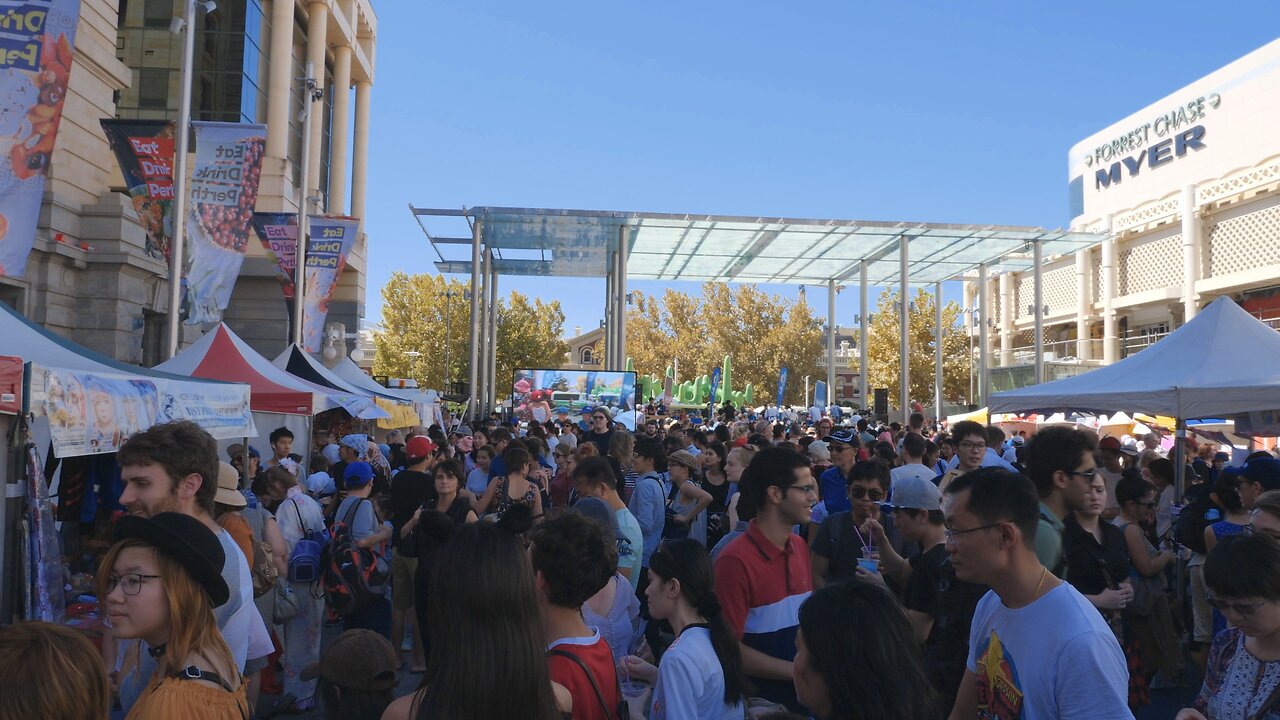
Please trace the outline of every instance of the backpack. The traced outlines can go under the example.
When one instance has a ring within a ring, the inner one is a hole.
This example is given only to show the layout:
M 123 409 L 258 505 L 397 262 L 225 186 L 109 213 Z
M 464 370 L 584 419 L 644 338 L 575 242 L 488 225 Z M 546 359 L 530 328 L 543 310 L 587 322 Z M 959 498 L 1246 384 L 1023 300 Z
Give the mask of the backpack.
M 297 501 L 293 499 L 293 504 L 304 536 L 295 545 L 288 562 L 288 581 L 299 583 L 313 583 L 321 577 L 321 552 L 330 538 L 327 529 L 310 530 L 301 516 Z
M 1210 510 L 1217 508 L 1207 496 L 1196 499 L 1181 510 L 1174 522 L 1172 528 L 1172 535 L 1175 542 L 1188 548 L 1194 552 L 1203 555 L 1207 555 L 1207 549 L 1204 537 L 1205 528 L 1217 520 L 1206 517 Z
M 664 512 L 665 518 L 661 538 L 674 540 L 688 538 L 692 523 L 683 525 L 676 521 L 675 517 L 679 514 L 673 505 L 680 492 L 680 487 L 673 482 L 671 491 L 667 497 Z
M 321 573 L 321 584 L 325 592 L 328 603 L 338 615 L 347 616 L 365 607 L 373 600 L 382 597 L 382 589 L 389 574 L 385 559 L 374 549 L 357 547 L 351 533 L 352 519 L 363 503 L 371 502 L 363 498 L 351 506 L 343 519 L 335 521 L 330 530 L 331 538 L 320 555 Z

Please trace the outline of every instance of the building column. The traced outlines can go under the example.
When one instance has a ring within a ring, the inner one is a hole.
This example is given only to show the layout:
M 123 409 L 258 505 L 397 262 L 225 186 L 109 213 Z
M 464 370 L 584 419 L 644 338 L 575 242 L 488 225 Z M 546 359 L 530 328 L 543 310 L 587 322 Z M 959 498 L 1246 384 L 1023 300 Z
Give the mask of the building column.
M 268 131 L 265 152 L 266 157 L 284 159 L 288 158 L 288 140 L 291 122 L 290 113 L 291 108 L 292 70 L 292 35 L 294 24 L 294 0 L 272 0 L 268 89 L 269 96 L 267 121 Z
M 1112 231 L 1113 215 L 1107 214 L 1104 219 L 1106 237 L 1102 244 L 1101 256 L 1104 334 L 1103 343 L 1103 362 L 1109 365 L 1119 360 L 1119 343 L 1114 306 L 1117 284 L 1115 261 L 1116 249 L 1116 239 Z
M 325 3 L 312 1 L 308 5 L 307 61 L 311 63 L 315 79 L 319 87 L 323 88 L 326 63 L 328 7 Z M 304 180 L 304 196 L 313 193 L 320 186 L 320 171 L 324 124 L 322 114 L 311 123 L 310 163 L 307 176 Z
M 1092 303 L 1089 293 L 1089 263 L 1090 250 L 1086 249 L 1078 251 L 1075 255 L 1075 265 L 1077 300 L 1076 315 L 1076 357 L 1080 360 L 1091 360 L 1091 354 L 1089 324 L 1088 318 L 1091 314 Z
M 1013 342 L 1016 311 L 1014 297 L 1013 276 L 1012 272 L 1005 272 L 999 276 L 1000 310 L 1000 363 L 1002 367 L 1012 366 L 1015 361 Z
M 836 376 L 835 365 L 836 323 L 836 300 L 837 294 L 836 281 L 833 279 L 828 281 L 828 324 L 826 342 L 827 372 L 826 376 L 827 390 L 827 405 L 834 405 L 834 390 Z
M 335 58 L 334 62 L 333 111 L 331 121 L 331 136 L 328 201 L 326 207 L 329 212 L 336 214 L 346 214 L 348 206 L 347 190 L 348 158 L 348 148 L 350 137 L 350 96 L 352 49 L 349 45 L 343 44 L 334 48 Z
M 910 356 L 909 333 L 910 306 L 909 265 L 909 241 L 905 235 L 900 238 L 900 296 L 901 300 L 900 315 L 900 404 L 903 415 L 904 426 L 910 414 Z
M 864 259 L 859 265 L 859 279 L 860 311 L 858 356 L 859 360 L 859 388 L 861 407 L 866 408 L 873 406 L 868 397 L 867 353 L 870 317 L 870 311 L 868 305 L 868 264 Z
M 366 80 L 356 82 L 355 113 L 353 135 L 351 178 L 351 195 L 350 204 L 351 214 L 360 219 L 362 228 L 366 212 L 367 163 L 368 153 L 369 121 L 372 83 Z
M 1182 190 L 1180 208 L 1182 219 L 1182 244 L 1184 273 L 1182 295 L 1184 324 L 1194 318 L 1198 310 L 1198 300 L 1195 289 L 1196 282 L 1199 278 L 1199 265 L 1200 225 L 1196 195 L 1196 185 L 1186 185 Z

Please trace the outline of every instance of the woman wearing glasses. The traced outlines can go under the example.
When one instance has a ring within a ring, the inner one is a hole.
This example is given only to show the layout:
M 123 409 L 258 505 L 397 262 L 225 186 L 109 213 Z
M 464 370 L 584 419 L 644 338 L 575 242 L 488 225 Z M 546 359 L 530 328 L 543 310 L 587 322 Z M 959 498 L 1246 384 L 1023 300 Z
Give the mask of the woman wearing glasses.
M 1280 720 L 1280 544 L 1265 535 L 1224 537 L 1210 552 L 1205 565 L 1205 579 L 1211 604 L 1226 615 L 1232 626 L 1214 637 L 1202 689 L 1192 708 L 1182 710 L 1175 720 Z
M 212 609 L 227 602 L 230 590 L 220 572 L 225 559 L 222 546 L 211 530 L 196 518 L 178 513 L 160 513 L 151 518 L 124 516 L 116 523 L 113 546 L 102 562 L 98 576 L 98 591 L 116 638 L 145 639 L 158 664 L 152 678 L 128 714 L 128 720 L 187 718 L 194 720 L 236 719 L 249 717 L 245 685 L 228 646 L 217 627 Z
M 1172 680 L 1182 678 L 1183 656 L 1164 589 L 1164 570 L 1177 558 L 1171 548 L 1158 549 L 1151 544 L 1141 526 L 1153 525 L 1158 502 L 1156 489 L 1153 484 L 1138 477 L 1125 477 L 1117 483 L 1115 494 L 1121 512 L 1112 522 L 1122 530 L 1133 571 L 1128 579 L 1133 588 L 1133 598 L 1126 604 L 1124 616 L 1126 623 L 1126 652 L 1135 653 L 1140 660 L 1140 670 L 1134 671 L 1131 664 L 1131 676 L 1135 681 L 1140 674 L 1149 681 L 1157 671 Z M 1146 704 L 1145 686 L 1130 681 L 1130 706 Z

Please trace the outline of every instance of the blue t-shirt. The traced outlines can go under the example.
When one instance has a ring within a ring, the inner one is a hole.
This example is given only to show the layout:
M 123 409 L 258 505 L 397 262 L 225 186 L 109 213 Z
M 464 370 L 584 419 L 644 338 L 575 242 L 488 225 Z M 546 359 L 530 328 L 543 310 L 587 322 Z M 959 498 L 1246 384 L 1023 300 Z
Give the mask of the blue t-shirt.
M 833 466 L 822 473 L 819 480 L 822 492 L 822 498 L 829 514 L 851 510 L 852 506 L 848 497 L 845 477 L 839 468 Z
M 648 567 L 650 558 L 660 543 L 665 522 L 665 496 L 662 484 L 657 473 L 649 472 L 638 478 L 628 506 L 641 528 L 643 539 L 642 567 Z
M 348 514 L 352 512 L 352 508 L 355 503 L 361 504 L 354 512 L 349 522 L 349 530 L 352 541 L 359 541 L 375 533 L 378 525 L 372 502 L 367 499 L 348 495 L 342 502 L 334 518 L 336 522 L 346 522 Z

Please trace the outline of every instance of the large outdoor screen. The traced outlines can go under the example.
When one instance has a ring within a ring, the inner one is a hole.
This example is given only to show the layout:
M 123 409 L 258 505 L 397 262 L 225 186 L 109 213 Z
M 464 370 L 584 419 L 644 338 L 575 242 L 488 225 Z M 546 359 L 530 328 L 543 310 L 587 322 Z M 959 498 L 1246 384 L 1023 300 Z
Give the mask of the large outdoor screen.
M 517 369 L 514 373 L 512 404 L 515 417 L 525 421 L 544 422 L 554 417 L 559 408 L 567 409 L 572 417 L 586 407 L 606 406 L 616 418 L 618 412 L 635 410 L 637 373 L 633 372 L 620 372 L 554 369 Z

